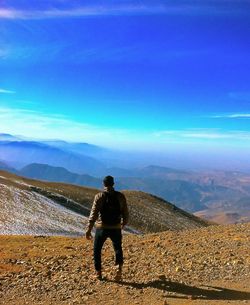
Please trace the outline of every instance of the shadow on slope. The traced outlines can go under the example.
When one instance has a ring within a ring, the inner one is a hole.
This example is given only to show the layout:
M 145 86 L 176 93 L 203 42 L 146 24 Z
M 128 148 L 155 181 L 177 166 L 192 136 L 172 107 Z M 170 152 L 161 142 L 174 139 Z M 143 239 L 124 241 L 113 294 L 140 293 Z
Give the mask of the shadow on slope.
M 241 291 L 214 286 L 207 286 L 207 285 L 199 287 L 187 285 L 187 284 L 177 282 L 169 281 L 164 278 L 158 280 L 150 281 L 147 283 L 143 283 L 127 282 L 123 281 L 118 284 L 132 287 L 136 289 L 154 288 L 166 292 L 170 292 L 178 294 L 176 295 L 168 295 L 167 298 L 189 299 L 193 299 L 216 300 L 250 300 L 250 293 L 248 292 Z M 109 282 L 115 282 L 110 280 L 106 280 Z

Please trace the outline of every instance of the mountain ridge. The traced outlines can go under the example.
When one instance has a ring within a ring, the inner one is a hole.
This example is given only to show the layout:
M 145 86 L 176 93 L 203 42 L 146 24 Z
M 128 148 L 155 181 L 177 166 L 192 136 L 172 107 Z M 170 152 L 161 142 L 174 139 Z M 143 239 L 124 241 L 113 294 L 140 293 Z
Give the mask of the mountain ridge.
M 68 152 L 52 146 L 50 146 L 44 143 L 33 141 L 0 141 L 0 159 L 7 163 L 15 165 L 20 168 L 33 162 L 38 163 L 42 163 L 46 160 L 46 164 L 53 166 L 67 166 L 67 169 L 82 174 L 82 173 L 93 172 L 93 173 L 100 170 L 103 170 L 104 166 L 101 162 L 91 157 L 78 154 L 72 152 Z M 22 155 L 22 159 L 20 161 L 20 155 Z
M 163 177 L 152 176 L 148 175 L 143 177 L 123 177 L 115 176 L 117 190 L 127 189 L 147 192 L 172 202 L 177 206 L 187 211 L 196 213 L 206 219 L 217 222 L 215 218 L 217 212 L 219 216 L 224 211 L 225 215 L 230 214 L 231 223 L 236 223 L 240 221 L 245 222 L 250 220 L 249 210 L 250 204 L 250 189 L 248 185 L 248 180 L 250 184 L 250 176 L 239 172 L 220 172 L 204 174 L 187 172 L 187 176 L 184 171 L 177 171 L 170 169 L 165 169 L 160 167 L 160 171 L 165 173 Z M 45 164 L 30 164 L 18 172 L 22 175 L 31 178 L 68 183 L 85 186 L 101 188 L 102 184 L 102 178 L 86 175 L 80 175 L 69 171 L 63 168 L 50 166 Z M 156 172 L 159 167 L 155 166 L 150 166 L 140 170 L 146 172 L 152 167 Z M 226 216 L 217 218 L 225 223 L 229 223 Z M 113 174 L 108 168 L 105 174 Z M 18 173 L 12 169 L 4 168 L 10 171 Z
M 86 226 L 86 213 L 80 212 L 73 209 L 73 205 L 81 207 L 86 211 L 90 211 L 95 194 L 101 190 L 60 183 L 32 180 L 2 171 L 0 171 L 0 188 L 1 194 L 0 198 L 2 223 L 8 226 L 9 229 L 3 234 L 18 234 L 15 230 L 16 225 L 15 218 L 19 221 L 20 226 L 27 229 L 32 234 L 32 221 L 36 214 L 40 214 L 40 218 L 36 218 L 38 223 L 41 222 L 40 227 L 46 224 L 46 217 L 50 215 L 47 225 L 49 231 L 51 221 L 54 227 L 59 225 L 52 216 L 60 212 L 62 222 L 69 218 L 70 226 L 74 228 L 74 232 L 83 234 Z M 123 191 L 127 199 L 130 211 L 130 229 L 143 233 L 155 232 L 167 230 L 183 230 L 189 228 L 203 227 L 209 225 L 209 222 L 204 221 L 179 209 L 172 204 L 152 195 L 141 192 Z M 77 213 L 78 219 L 74 219 L 71 213 Z M 44 211 L 46 210 L 51 211 L 47 216 Z M 13 230 L 11 223 L 15 224 Z M 16 217 L 10 217 L 14 213 Z M 52 235 L 54 229 L 50 229 Z M 81 230 L 78 224 L 81 223 Z M 19 209 L 16 208 L 19 204 Z M 39 234 L 45 234 L 44 232 Z

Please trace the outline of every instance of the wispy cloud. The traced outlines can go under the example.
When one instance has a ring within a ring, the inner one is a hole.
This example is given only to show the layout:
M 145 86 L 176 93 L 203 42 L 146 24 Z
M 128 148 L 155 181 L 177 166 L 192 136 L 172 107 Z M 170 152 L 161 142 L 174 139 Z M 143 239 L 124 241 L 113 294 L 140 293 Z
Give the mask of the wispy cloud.
M 197 146 L 197 143 L 214 143 L 220 146 L 222 142 L 228 144 L 235 143 L 240 141 L 244 145 L 248 145 L 250 138 L 250 132 L 242 130 L 233 130 L 229 131 L 220 129 L 209 128 L 205 129 L 201 128 L 194 129 L 149 131 L 133 130 L 93 125 L 82 122 L 76 121 L 64 115 L 56 114 L 48 114 L 38 111 L 14 108 L 0 107 L 0 112 L 1 132 L 13 134 L 20 134 L 30 138 L 47 139 L 61 139 L 71 141 L 83 141 L 100 145 L 124 149 L 145 150 L 156 151 L 160 149 L 169 149 L 177 145 L 185 146 L 186 145 L 193 145 Z M 171 142 L 173 145 L 168 146 Z
M 135 131 L 117 128 L 111 128 L 100 126 L 98 126 L 76 121 L 66 116 L 58 114 L 48 114 L 37 111 L 22 109 L 4 107 L 0 107 L 0 120 L 1 124 L 0 127 L 2 132 L 13 134 L 20 134 L 30 138 L 47 139 L 61 139 L 71 141 L 83 141 L 111 147 L 113 146 L 117 147 L 118 143 L 123 148 L 130 145 L 132 142 L 134 146 L 138 145 L 138 148 L 146 137 L 141 134 L 140 135 Z
M 211 0 L 201 1 L 186 1 L 178 1 L 178 5 L 175 1 L 170 1 L 167 3 L 164 1 L 158 1 L 153 4 L 146 1 L 145 4 L 140 5 L 130 1 L 125 2 L 122 4 L 117 3 L 102 5 L 94 5 L 86 4 L 85 6 L 57 8 L 59 7 L 50 8 L 46 8 L 38 10 L 25 10 L 5 7 L 0 9 L 0 19 L 37 19 L 60 18 L 80 17 L 97 16 L 128 15 L 141 15 L 146 14 L 151 15 L 156 14 L 183 15 L 194 14 L 192 15 L 213 14 L 213 15 L 220 14 L 237 14 L 241 13 L 242 14 L 246 13 L 246 7 L 250 4 L 248 0 L 242 0 L 238 1 L 236 6 L 234 1 L 228 1 L 220 0 L 215 1 Z
M 14 94 L 15 92 L 15 91 L 3 89 L 4 88 L 0 88 L 0 95 L 1 93 L 6 94 Z
M 221 118 L 224 119 L 222 118 L 227 119 L 249 119 L 250 117 L 250 113 L 234 113 L 232 114 L 223 114 L 211 116 L 211 118 L 217 118 L 219 119 Z
M 133 14 L 150 14 L 161 13 L 165 11 L 165 6 L 147 6 L 125 5 L 119 5 L 121 6 L 115 5 L 117 6 L 93 6 L 79 7 L 67 9 L 59 9 L 53 8 L 55 9 L 41 10 L 29 10 L 29 11 L 13 9 L 0 9 L 0 18 L 7 19 L 38 19 L 61 18 L 77 17 L 100 16 L 110 15 Z
M 194 139 L 207 140 L 235 140 L 239 141 L 244 140 L 250 140 L 250 132 L 242 130 L 228 130 L 230 131 L 225 130 L 210 128 L 204 129 L 200 129 L 196 128 L 198 129 L 194 129 L 172 130 L 167 130 L 161 131 L 154 133 L 155 136 L 159 138 L 172 139 L 178 140 L 179 139 L 191 139 L 196 140 Z

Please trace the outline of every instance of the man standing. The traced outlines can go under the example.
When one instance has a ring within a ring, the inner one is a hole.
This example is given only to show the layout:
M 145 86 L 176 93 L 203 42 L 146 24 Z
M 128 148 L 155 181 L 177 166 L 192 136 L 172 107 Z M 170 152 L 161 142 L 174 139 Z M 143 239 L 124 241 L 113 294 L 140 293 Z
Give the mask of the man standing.
M 115 253 L 115 264 L 117 267 L 115 280 L 121 280 L 123 262 L 122 239 L 122 230 L 128 221 L 128 209 L 125 196 L 120 192 L 114 190 L 114 178 L 111 176 L 106 176 L 103 181 L 104 191 L 99 193 L 95 196 L 89 219 L 88 226 L 86 232 L 86 239 L 92 239 L 91 231 L 96 221 L 96 232 L 94 242 L 94 262 L 97 278 L 102 280 L 101 256 L 101 252 L 103 245 L 107 238 L 111 238 Z

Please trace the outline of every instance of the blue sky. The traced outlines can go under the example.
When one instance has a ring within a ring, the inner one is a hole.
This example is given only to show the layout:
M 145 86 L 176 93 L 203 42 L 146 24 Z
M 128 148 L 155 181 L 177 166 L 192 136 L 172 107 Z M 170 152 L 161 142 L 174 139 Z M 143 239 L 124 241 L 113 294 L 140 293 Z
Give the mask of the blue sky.
M 250 140 L 250 1 L 211 0 L 183 1 L 68 1 L 64 0 L 50 1 L 7 1 L 0 5 L 0 132 L 5 132 L 40 138 L 59 138 L 75 141 L 83 141 L 113 147 L 165 151 L 171 146 L 171 149 L 191 151 L 202 148 L 207 151 L 219 150 L 225 152 L 243 150 L 249 154 Z

